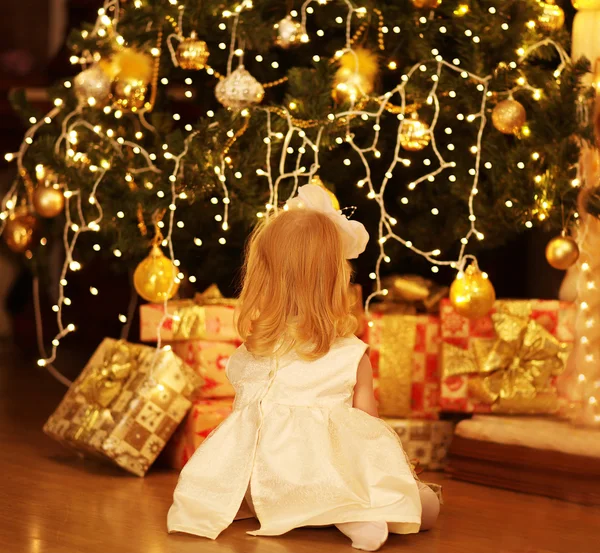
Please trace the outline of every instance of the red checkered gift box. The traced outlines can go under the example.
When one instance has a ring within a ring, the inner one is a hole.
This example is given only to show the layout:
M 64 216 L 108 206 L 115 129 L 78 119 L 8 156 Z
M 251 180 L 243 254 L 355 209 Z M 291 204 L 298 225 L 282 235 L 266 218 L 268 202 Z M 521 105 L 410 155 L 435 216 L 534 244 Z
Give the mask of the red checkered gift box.
M 380 415 L 390 417 L 403 417 L 437 419 L 440 383 L 439 364 L 439 348 L 440 326 L 439 317 L 431 315 L 410 315 L 394 312 L 394 306 L 383 304 L 371 310 L 371 319 L 366 336 L 370 349 L 370 357 L 374 372 L 376 396 L 378 400 Z
M 487 413 L 491 412 L 532 414 L 555 412 L 560 404 L 556 387 L 558 377 L 565 370 L 567 357 L 574 338 L 575 307 L 571 303 L 552 300 L 498 300 L 488 316 L 475 320 L 466 319 L 456 312 L 449 301 L 445 300 L 441 307 L 441 319 L 442 355 L 441 359 L 442 379 L 440 406 L 446 411 Z
M 185 420 L 179 427 L 165 449 L 165 457 L 170 467 L 181 470 L 196 450 L 203 442 L 231 413 L 233 404 L 233 397 L 223 399 L 199 399 L 195 400 L 191 409 Z

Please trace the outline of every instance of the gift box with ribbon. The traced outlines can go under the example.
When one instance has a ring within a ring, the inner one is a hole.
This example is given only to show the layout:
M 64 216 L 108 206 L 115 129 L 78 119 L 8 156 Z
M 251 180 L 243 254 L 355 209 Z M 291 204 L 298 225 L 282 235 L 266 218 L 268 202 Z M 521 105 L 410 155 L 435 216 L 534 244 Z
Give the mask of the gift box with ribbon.
M 81 452 L 108 459 L 137 476 L 144 476 L 192 405 L 191 399 L 201 381 L 200 377 L 171 351 L 105 338 L 97 349 L 58 407 L 45 424 L 44 431 L 54 439 Z
M 524 300 L 520 301 L 500 300 L 488 316 L 475 320 L 469 320 L 459 315 L 448 302 L 443 302 L 441 309 L 442 333 L 442 384 L 440 402 L 441 408 L 445 411 L 517 414 L 554 414 L 559 409 L 559 395 L 557 389 L 557 380 L 566 368 L 566 362 L 574 337 L 575 307 L 571 303 L 545 300 Z
M 402 443 L 404 450 L 415 466 L 416 470 L 442 470 L 446 467 L 448 451 L 453 437 L 454 423 L 447 421 L 434 421 L 399 419 L 383 419 L 397 433 Z
M 181 341 L 194 339 L 226 341 L 240 339 L 234 321 L 234 311 L 237 300 L 223 297 L 216 285 L 212 285 L 205 292 L 196 295 L 194 299 L 182 300 L 174 300 L 167 303 L 166 310 L 164 304 L 144 304 L 140 306 L 140 339 L 144 342 L 154 342 L 158 340 L 159 334 L 162 341 L 167 342 Z
M 370 319 L 366 336 L 370 349 L 370 358 L 373 367 L 375 390 L 381 416 L 390 417 L 436 419 L 439 411 L 438 403 L 440 386 L 439 355 L 440 322 L 436 312 L 440 300 L 448 291 L 423 278 L 414 276 L 388 277 L 384 283 L 389 292 L 385 302 L 373 305 L 370 310 Z
M 233 398 L 224 399 L 199 399 L 195 400 L 191 409 L 185 420 L 177 430 L 165 450 L 165 459 L 170 467 L 181 470 L 195 451 L 218 425 L 225 420 L 232 410 Z
M 231 397 L 236 394 L 226 375 L 226 367 L 230 356 L 234 353 L 241 343 L 240 341 L 227 341 L 188 340 L 181 342 L 173 342 L 171 345 L 173 352 L 189 365 L 202 377 L 203 383 L 199 391 L 199 397 L 206 398 L 214 398 Z

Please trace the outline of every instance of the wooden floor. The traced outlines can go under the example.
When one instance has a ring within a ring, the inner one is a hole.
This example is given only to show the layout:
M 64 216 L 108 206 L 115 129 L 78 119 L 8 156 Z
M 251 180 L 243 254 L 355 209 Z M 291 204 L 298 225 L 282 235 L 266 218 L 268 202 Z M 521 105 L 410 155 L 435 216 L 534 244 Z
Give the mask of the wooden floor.
M 41 426 L 58 402 L 64 390 L 48 376 L 5 348 L 0 355 L 0 553 L 7 553 L 239 553 L 351 552 L 347 540 L 332 528 L 297 530 L 281 538 L 256 538 L 245 535 L 245 531 L 255 527 L 255 521 L 237 522 L 215 542 L 187 536 L 166 534 L 165 520 L 177 474 L 168 470 L 152 470 L 145 479 L 130 476 L 112 467 L 78 459 L 42 434 Z M 447 480 L 443 475 L 435 475 L 430 479 L 443 483 L 446 502 L 437 529 L 420 535 L 391 537 L 383 551 L 417 551 L 421 553 L 598 553 L 600 549 L 600 510 L 547 499 Z

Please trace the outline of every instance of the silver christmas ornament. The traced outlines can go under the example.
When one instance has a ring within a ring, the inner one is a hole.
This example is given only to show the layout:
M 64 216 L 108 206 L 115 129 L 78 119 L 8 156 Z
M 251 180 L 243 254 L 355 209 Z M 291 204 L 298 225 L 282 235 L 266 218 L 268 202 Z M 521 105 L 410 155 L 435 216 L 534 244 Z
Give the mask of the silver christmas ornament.
M 292 45 L 300 42 L 302 31 L 302 27 L 300 23 L 293 21 L 291 17 L 288 16 L 275 25 L 278 31 L 278 35 L 276 41 L 277 45 L 283 48 L 287 48 Z
M 240 109 L 260 103 L 264 96 L 264 87 L 242 66 L 240 66 L 228 76 L 220 81 L 215 88 L 216 97 L 219 102 L 226 107 L 234 109 Z
M 109 98 L 111 90 L 111 80 L 99 66 L 95 65 L 78 74 L 74 79 L 74 92 L 80 104 L 92 106 L 103 106 Z

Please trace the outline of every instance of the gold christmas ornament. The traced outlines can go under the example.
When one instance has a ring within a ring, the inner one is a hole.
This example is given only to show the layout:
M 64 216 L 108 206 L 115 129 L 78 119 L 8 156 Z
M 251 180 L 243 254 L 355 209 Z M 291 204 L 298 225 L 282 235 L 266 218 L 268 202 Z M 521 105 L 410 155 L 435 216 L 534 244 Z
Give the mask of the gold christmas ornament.
M 179 66 L 185 70 L 203 70 L 210 55 L 206 42 L 198 38 L 196 32 L 192 31 L 189 38 L 183 40 L 179 45 L 177 49 L 176 56 Z
M 264 88 L 241 64 L 237 69 L 218 83 L 215 89 L 215 94 L 218 101 L 224 106 L 233 109 L 240 109 L 252 106 L 261 102 L 264 96 Z
M 108 71 L 113 75 L 114 81 L 113 90 L 114 106 L 121 109 L 136 110 L 142 108 L 145 102 L 148 85 L 152 76 L 153 64 L 153 60 L 151 56 L 147 54 L 139 52 L 131 48 L 125 48 L 112 57 Z
M 374 88 L 374 84 L 378 73 L 378 60 L 376 55 L 367 49 L 361 48 L 357 48 L 351 52 L 348 52 L 342 55 L 339 61 L 340 67 L 336 73 L 334 80 L 334 87 L 332 93 L 334 100 L 339 103 L 347 101 L 354 102 L 359 98 L 372 92 Z
M 39 185 L 34 192 L 33 197 L 33 204 L 36 212 L 41 216 L 47 218 L 51 218 L 60 214 L 64 208 L 65 201 L 63 193 L 58 187 Z
M 492 112 L 492 121 L 495 128 L 499 131 L 505 134 L 516 134 L 526 122 L 526 113 L 525 109 L 521 103 L 511 98 L 498 103 Z
M 7 245 L 13 252 L 20 253 L 24 252 L 30 248 L 33 241 L 35 231 L 37 225 L 37 221 L 34 215 L 26 208 L 20 208 L 10 217 L 6 224 L 3 235 Z
M 146 98 L 147 88 L 146 84 L 142 81 L 134 79 L 119 79 L 114 83 L 113 96 L 114 101 L 113 103 L 114 107 L 134 111 L 143 107 Z
M 546 258 L 548 262 L 553 268 L 561 270 L 567 270 L 577 262 L 580 253 L 577 243 L 573 238 L 564 235 L 553 238 L 548 244 L 546 248 Z
M 572 3 L 575 9 L 580 10 L 600 10 L 600 0 L 572 0 Z
M 540 1 L 539 3 L 542 9 L 542 13 L 539 17 L 540 26 L 547 31 L 556 31 L 563 27 L 565 19 L 565 15 L 563 9 L 559 6 L 555 4 L 554 0 L 550 0 L 546 1 Z
M 329 189 L 325 185 L 319 175 L 314 174 L 311 178 L 309 184 L 316 185 L 322 187 L 326 191 L 330 198 L 333 206 L 336 211 L 340 211 L 340 205 L 339 201 L 334 193 Z
M 74 93 L 80 105 L 87 105 L 93 107 L 103 107 L 107 102 L 110 96 L 111 90 L 111 81 L 108 75 L 103 71 L 99 65 L 95 65 L 81 72 L 74 78 Z
M 278 35 L 276 39 L 276 44 L 284 49 L 300 42 L 302 34 L 302 27 L 300 23 L 295 21 L 289 16 L 276 23 L 274 27 L 278 30 Z
M 413 113 L 411 118 L 403 120 L 400 136 L 400 143 L 403 148 L 408 151 L 414 152 L 422 150 L 430 144 L 431 136 L 429 125 L 419 120 L 417 113 Z
M 470 264 L 464 272 L 459 273 L 450 288 L 450 300 L 452 305 L 459 314 L 470 319 L 476 319 L 485 316 L 493 307 L 496 297 L 494 288 L 486 274 L 481 272 L 475 264 Z
M 134 274 L 134 285 L 137 292 L 141 297 L 150 302 L 159 303 L 170 299 L 176 294 L 179 287 L 179 282 L 177 278 L 178 271 L 170 259 L 165 256 L 158 244 L 154 244 L 148 256 L 137 265 Z
M 411 0 L 411 1 L 415 8 L 422 9 L 434 9 L 438 7 L 441 3 L 442 0 Z

